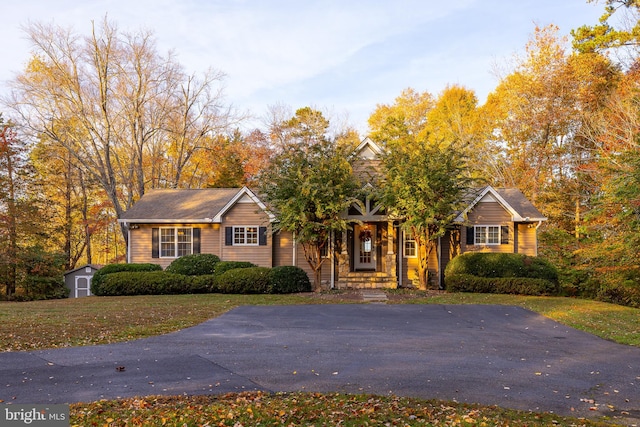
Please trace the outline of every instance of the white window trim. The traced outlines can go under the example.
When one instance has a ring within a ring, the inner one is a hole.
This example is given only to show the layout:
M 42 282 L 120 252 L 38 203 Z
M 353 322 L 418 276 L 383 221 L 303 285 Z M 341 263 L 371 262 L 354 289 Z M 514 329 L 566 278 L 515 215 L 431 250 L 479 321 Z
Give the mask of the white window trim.
M 414 239 L 411 235 L 412 239 L 407 237 L 408 233 L 405 231 L 403 231 L 403 256 L 408 259 L 417 258 L 418 249 L 416 244 L 415 237 Z M 412 255 L 407 255 L 406 244 L 409 242 L 413 242 L 414 246 L 414 254 Z
M 160 227 L 158 238 L 158 252 L 159 258 L 174 259 L 181 257 L 182 255 L 178 255 L 178 248 L 180 243 L 186 243 L 184 242 L 179 242 L 178 235 L 178 229 L 186 229 L 190 230 L 190 248 L 189 253 L 185 255 L 193 254 L 193 227 Z M 166 230 L 170 229 L 174 230 L 173 255 L 163 255 L 163 249 L 162 230 Z
M 232 226 L 232 246 L 259 246 L 260 241 L 260 237 L 259 235 L 260 231 L 260 227 L 252 225 L 240 225 L 236 226 Z M 247 229 L 251 228 L 255 229 L 255 243 L 246 243 L 248 239 L 247 238 Z M 243 243 L 236 243 L 236 230 L 241 228 L 244 229 L 243 234 Z
M 474 245 L 498 246 L 501 245 L 502 229 L 500 225 L 490 224 L 485 225 L 474 225 Z M 489 228 L 493 228 L 497 228 L 498 232 L 497 237 L 498 237 L 497 242 L 488 242 L 489 238 Z M 477 236 L 477 229 L 484 229 L 485 241 L 484 243 L 479 243 L 476 238 Z

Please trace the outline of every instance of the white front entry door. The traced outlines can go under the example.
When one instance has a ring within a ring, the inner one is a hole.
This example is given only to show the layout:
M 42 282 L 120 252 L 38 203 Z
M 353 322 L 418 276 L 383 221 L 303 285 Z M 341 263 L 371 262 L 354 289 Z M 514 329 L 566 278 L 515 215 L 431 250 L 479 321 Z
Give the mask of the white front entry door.
M 375 270 L 376 266 L 376 226 L 372 224 L 368 224 L 363 226 L 357 225 L 355 227 L 354 258 L 354 266 L 356 270 Z

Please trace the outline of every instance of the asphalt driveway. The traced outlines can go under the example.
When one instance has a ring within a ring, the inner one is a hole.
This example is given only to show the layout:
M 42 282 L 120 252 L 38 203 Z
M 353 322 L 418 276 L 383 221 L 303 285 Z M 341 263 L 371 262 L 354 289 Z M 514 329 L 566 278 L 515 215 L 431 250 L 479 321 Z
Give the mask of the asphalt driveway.
M 0 353 L 0 401 L 20 403 L 67 403 L 156 394 L 211 394 L 254 390 L 275 391 L 306 391 L 386 394 L 452 400 L 577 416 L 621 415 L 640 420 L 640 349 L 616 344 L 568 327 L 518 307 L 474 305 L 399 305 L 355 304 L 351 305 L 268 306 L 245 306 L 191 328 L 161 336 L 117 344 L 28 352 Z

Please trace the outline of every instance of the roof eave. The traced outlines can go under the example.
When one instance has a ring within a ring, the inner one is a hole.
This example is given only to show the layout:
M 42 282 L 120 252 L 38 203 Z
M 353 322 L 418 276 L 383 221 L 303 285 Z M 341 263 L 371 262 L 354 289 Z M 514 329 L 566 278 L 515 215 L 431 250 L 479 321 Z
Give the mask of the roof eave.
M 217 223 L 219 222 L 214 220 L 214 218 L 185 219 L 183 219 L 127 219 L 118 219 L 118 223 L 129 224 L 139 224 L 143 223 L 148 224 L 197 224 Z

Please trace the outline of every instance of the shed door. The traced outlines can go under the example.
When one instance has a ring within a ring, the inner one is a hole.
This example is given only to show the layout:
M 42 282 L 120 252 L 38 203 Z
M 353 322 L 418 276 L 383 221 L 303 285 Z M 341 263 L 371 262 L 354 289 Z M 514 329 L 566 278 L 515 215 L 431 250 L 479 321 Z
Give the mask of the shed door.
M 91 295 L 90 289 L 91 281 L 91 276 L 75 276 L 75 297 L 82 297 Z

